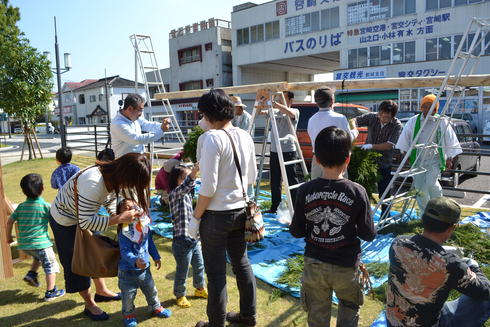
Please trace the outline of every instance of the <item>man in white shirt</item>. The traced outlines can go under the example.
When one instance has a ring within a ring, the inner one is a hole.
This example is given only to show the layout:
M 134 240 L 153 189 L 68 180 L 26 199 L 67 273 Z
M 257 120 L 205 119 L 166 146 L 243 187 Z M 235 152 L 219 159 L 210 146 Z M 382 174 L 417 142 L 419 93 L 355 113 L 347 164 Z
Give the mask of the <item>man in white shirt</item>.
M 244 109 L 247 107 L 244 103 L 243 105 L 241 98 L 238 96 L 231 96 L 230 98 L 232 101 L 234 105 L 235 111 L 235 115 L 232 121 L 233 126 L 238 127 L 248 132 L 248 130 L 250 125 L 251 115 Z
M 452 168 L 452 159 L 457 155 L 463 152 L 456 135 L 448 120 L 443 117 L 431 143 L 432 147 L 421 148 L 412 150 L 410 160 L 411 165 L 414 167 L 424 168 L 427 172 L 413 176 L 413 185 L 417 192 L 417 200 L 420 212 L 424 211 L 426 206 L 430 199 L 442 196 L 442 188 L 438 180 L 439 172 Z M 401 150 L 403 155 L 408 151 L 416 135 L 420 133 L 416 144 L 427 144 L 430 136 L 437 122 L 439 103 L 436 103 L 431 115 L 428 114 L 432 104 L 436 99 L 436 95 L 430 94 L 424 97 L 421 102 L 421 114 L 416 115 L 407 122 L 403 129 L 395 147 Z M 428 120 L 425 126 L 422 125 Z M 419 155 L 421 157 L 416 160 Z
M 348 132 L 351 137 L 351 141 L 354 141 L 358 134 L 356 129 L 351 130 L 349 127 L 349 123 L 347 119 L 344 115 L 334 112 L 332 107 L 335 99 L 334 95 L 335 91 L 328 87 L 323 87 L 316 90 L 314 95 L 315 101 L 320 110 L 309 119 L 307 127 L 307 131 L 312 143 L 313 151 L 314 153 L 315 140 L 318 134 L 325 128 L 332 126 L 338 127 Z M 311 180 L 322 176 L 322 169 L 320 165 L 316 163 L 316 160 L 313 156 L 311 170 Z
M 163 137 L 164 132 L 168 130 L 170 123 L 166 117 L 162 122 L 151 122 L 142 117 L 145 101 L 143 97 L 138 94 L 130 94 L 125 98 L 123 107 L 112 120 L 110 128 L 112 143 L 112 147 L 114 151 L 116 159 L 128 153 L 144 153 L 144 145 L 158 140 Z M 148 132 L 143 135 L 142 131 Z

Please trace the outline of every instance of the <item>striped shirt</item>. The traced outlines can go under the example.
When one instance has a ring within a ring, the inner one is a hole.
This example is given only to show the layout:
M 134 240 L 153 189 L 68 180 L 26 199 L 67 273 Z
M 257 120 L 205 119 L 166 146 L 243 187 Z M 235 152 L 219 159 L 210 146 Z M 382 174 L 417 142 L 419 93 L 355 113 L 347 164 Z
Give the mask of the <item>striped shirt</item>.
M 116 200 L 116 196 L 113 192 L 108 192 L 101 173 L 97 166 L 88 169 L 81 174 L 78 178 L 78 188 L 79 220 L 81 228 L 96 231 L 105 231 L 109 223 L 109 218 L 98 214 L 99 209 L 104 206 L 110 214 L 115 213 Z M 71 226 L 77 224 L 77 213 L 74 198 L 74 182 L 75 178 L 71 178 L 59 191 L 51 207 L 51 214 L 57 223 L 64 226 Z
M 187 231 L 188 227 L 188 223 L 193 215 L 193 211 L 192 200 L 194 191 L 195 181 L 189 176 L 187 176 L 183 183 L 170 192 L 169 197 L 169 204 L 172 218 L 173 226 L 173 238 L 181 237 L 190 236 Z
M 28 198 L 25 202 L 21 203 L 10 216 L 12 220 L 17 221 L 19 231 L 18 240 L 18 248 L 25 250 L 35 250 L 48 248 L 53 245 L 49 238 L 48 231 L 49 216 L 50 204 L 45 201 L 41 196 L 37 198 L 33 199 Z

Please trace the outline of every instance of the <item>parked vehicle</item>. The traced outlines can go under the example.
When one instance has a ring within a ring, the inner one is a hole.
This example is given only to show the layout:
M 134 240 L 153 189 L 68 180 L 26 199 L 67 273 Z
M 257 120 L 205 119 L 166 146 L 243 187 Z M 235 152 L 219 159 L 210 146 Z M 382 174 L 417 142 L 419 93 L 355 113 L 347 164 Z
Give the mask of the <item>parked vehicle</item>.
M 35 129 L 36 133 L 44 133 L 53 134 L 55 131 L 55 129 L 51 122 L 48 122 L 48 125 L 46 129 L 46 123 L 37 123 Z
M 310 166 L 313 155 L 311 141 L 307 132 L 307 127 L 308 121 L 318 110 L 318 106 L 314 103 L 295 103 L 291 106 L 300 110 L 300 116 L 297 128 L 297 135 L 306 164 Z M 369 112 L 370 112 L 370 109 L 361 105 L 341 103 L 335 103 L 333 106 L 334 111 L 345 115 L 348 120 Z M 367 136 L 367 128 L 360 127 L 359 130 L 359 136 L 356 138 L 355 143 L 357 145 L 365 143 Z
M 488 136 L 483 137 L 483 142 L 485 143 L 490 142 L 490 120 L 487 120 L 483 128 L 483 134 Z
M 399 111 L 396 116 L 396 118 L 401 119 L 399 120 L 405 119 L 409 120 L 408 119 L 419 113 L 420 112 L 410 111 Z
M 460 119 L 465 121 L 468 122 L 471 128 L 471 132 L 476 134 L 477 132 L 477 122 L 470 113 L 456 113 L 452 114 L 452 119 Z
M 465 134 L 472 134 L 471 127 L 467 121 L 459 119 L 451 119 L 450 123 L 457 136 L 461 146 L 463 149 L 463 153 L 453 158 L 453 170 L 478 171 L 480 160 L 480 146 L 475 137 L 465 136 Z M 453 173 L 445 171 L 441 173 L 440 181 L 447 183 L 453 187 L 457 187 L 460 181 L 460 177 L 465 173 Z M 399 150 L 395 150 L 394 158 L 393 159 L 394 169 L 396 169 L 403 159 Z M 400 120 L 404 126 L 409 118 L 404 118 Z M 409 164 L 405 163 L 404 170 L 409 168 Z M 472 175 L 468 171 L 467 175 Z

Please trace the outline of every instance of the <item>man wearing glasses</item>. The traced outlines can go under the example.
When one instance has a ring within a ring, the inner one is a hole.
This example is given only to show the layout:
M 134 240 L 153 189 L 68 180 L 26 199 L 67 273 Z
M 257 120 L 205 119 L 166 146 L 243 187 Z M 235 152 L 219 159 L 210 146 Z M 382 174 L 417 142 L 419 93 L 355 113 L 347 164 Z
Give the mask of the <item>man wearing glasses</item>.
M 125 98 L 123 108 L 117 114 L 111 123 L 110 129 L 112 141 L 112 147 L 114 151 L 116 159 L 128 153 L 144 153 L 144 145 L 158 140 L 163 137 L 165 131 L 168 131 L 170 123 L 166 117 L 162 122 L 152 122 L 145 119 L 142 115 L 144 108 L 145 101 L 143 97 L 138 94 L 130 94 Z M 143 134 L 142 131 L 148 132 Z

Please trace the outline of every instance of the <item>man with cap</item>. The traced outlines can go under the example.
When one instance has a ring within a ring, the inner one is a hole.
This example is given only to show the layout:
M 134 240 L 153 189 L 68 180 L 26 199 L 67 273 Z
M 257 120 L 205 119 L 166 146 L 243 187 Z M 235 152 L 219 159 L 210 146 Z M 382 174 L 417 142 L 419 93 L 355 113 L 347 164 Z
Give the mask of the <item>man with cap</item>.
M 456 254 L 448 252 L 441 245 L 450 238 L 460 219 L 461 207 L 453 200 L 442 196 L 429 201 L 422 217 L 423 233 L 418 235 L 397 237 L 393 242 L 389 251 L 389 257 L 390 265 L 386 292 L 387 300 L 386 317 L 388 326 L 482 326 L 490 316 L 490 282 L 481 270 L 475 260 L 467 258 L 459 258 Z M 446 302 L 452 288 L 464 295 L 453 301 Z
M 164 136 L 164 132 L 169 130 L 170 122 L 167 117 L 161 122 L 152 122 L 147 120 L 142 116 L 144 108 L 145 102 L 144 98 L 138 94 L 130 94 L 125 98 L 123 108 L 117 114 L 112 121 L 110 127 L 110 131 L 112 142 L 112 147 L 114 151 L 116 159 L 128 153 L 144 153 L 144 145 L 159 140 Z M 143 135 L 142 131 L 148 132 Z
M 437 113 L 439 106 L 435 95 L 429 94 L 424 97 L 421 102 L 421 113 L 410 118 L 404 127 L 395 147 L 401 150 L 403 155 L 409 150 L 411 144 L 417 135 L 420 134 L 416 144 L 425 144 L 427 147 L 412 150 L 410 156 L 410 163 L 413 167 L 424 168 L 426 172 L 413 176 L 413 185 L 417 192 L 417 200 L 420 212 L 423 212 L 428 201 L 433 198 L 442 196 L 442 188 L 438 180 L 439 172 L 452 168 L 452 159 L 457 155 L 463 152 L 454 131 L 449 122 L 446 118 L 442 117 L 440 121 L 439 126 L 430 144 L 428 144 L 430 137 L 439 117 Z M 434 109 L 429 113 L 431 106 L 435 102 Z M 423 127 L 425 120 L 427 123 Z M 419 155 L 421 157 L 416 160 Z
M 233 126 L 238 127 L 248 132 L 250 124 L 251 116 L 246 110 L 243 110 L 247 107 L 244 103 L 243 105 L 241 98 L 238 96 L 232 96 L 230 97 L 234 105 L 235 111 L 235 116 L 232 121 Z

